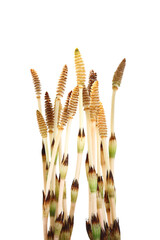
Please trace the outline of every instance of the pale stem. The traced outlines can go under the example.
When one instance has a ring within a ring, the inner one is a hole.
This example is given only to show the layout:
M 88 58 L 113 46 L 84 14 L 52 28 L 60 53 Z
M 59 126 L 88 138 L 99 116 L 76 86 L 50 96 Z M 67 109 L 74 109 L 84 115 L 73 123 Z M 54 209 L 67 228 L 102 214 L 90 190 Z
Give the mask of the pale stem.
M 109 158 L 110 166 L 113 176 L 114 178 L 114 162 L 115 158 Z
M 44 189 L 44 193 L 46 193 L 46 161 L 43 161 L 43 175 Z
M 59 168 L 60 170 L 60 166 L 62 159 L 63 155 L 62 157 L 62 137 L 61 137 L 58 149 L 59 161 Z
M 112 94 L 111 110 L 111 134 L 114 134 L 114 121 L 115 107 L 115 99 L 116 89 L 113 89 Z
M 37 96 L 38 108 L 38 109 L 41 113 L 42 114 L 41 99 L 41 96 Z
M 66 220 L 68 215 L 67 208 L 67 199 L 63 199 L 63 206 L 64 216 L 64 220 Z
M 89 223 L 91 223 L 91 211 L 92 213 L 91 208 L 91 194 L 90 189 L 88 184 L 89 197 Z
M 63 210 L 62 204 L 63 198 L 64 183 L 65 180 L 64 179 L 60 179 L 60 186 L 59 191 L 58 206 L 58 214 L 57 212 L 58 216 Z
M 103 137 L 102 140 L 103 149 L 104 157 L 105 160 L 106 170 L 108 170 L 109 172 L 110 168 L 109 160 L 108 153 L 107 142 L 107 138 L 105 137 Z
M 102 204 L 102 208 L 103 218 L 103 222 L 106 222 L 106 213 L 104 200 L 103 198 Z
M 105 188 L 106 178 L 106 169 L 105 164 L 102 165 L 102 169 L 103 181 L 103 185 Z
M 47 240 L 47 230 L 48 232 L 47 227 L 48 217 L 44 216 L 46 217 L 43 217 L 43 230 L 44 236 L 44 240 Z
M 52 231 L 54 229 L 54 225 L 55 221 L 53 216 L 50 216 L 50 227 L 52 227 Z
M 96 171 L 96 121 L 91 121 L 91 135 L 92 149 L 92 154 L 93 162 L 93 166 L 95 169 Z
M 97 210 L 100 223 L 102 229 L 104 229 L 103 217 L 103 213 L 102 208 L 100 208 Z
M 79 87 L 79 129 L 83 129 L 83 87 Z
M 54 236 L 54 240 L 59 240 L 59 236 Z
M 68 123 L 67 121 L 66 133 L 65 140 L 64 155 L 64 159 L 67 157 L 68 151 L 69 140 L 70 132 L 71 128 L 72 118 L 69 118 Z
M 48 173 L 46 188 L 46 193 L 47 195 L 50 188 L 50 184 L 52 176 L 53 170 L 53 168 L 55 164 L 54 164 L 57 151 L 57 150 L 60 140 L 62 133 L 63 130 L 61 129 L 59 129 L 56 137 L 54 147 L 53 146 L 51 161 Z
M 49 135 L 50 145 L 50 149 L 51 149 L 53 138 L 53 130 L 49 130 Z
M 89 110 L 87 110 L 85 111 L 86 115 L 87 130 L 87 134 L 88 148 L 88 152 L 89 162 L 89 166 L 93 166 L 92 150 L 92 146 L 91 143 L 92 145 L 91 140 L 91 126 L 90 115 Z
M 74 216 L 75 208 L 76 203 L 72 202 L 71 201 L 70 213 L 70 217 L 73 217 Z
M 59 108 L 60 103 L 60 99 L 57 99 L 56 97 L 55 104 L 55 110 L 54 125 L 54 134 L 53 135 L 54 139 L 55 139 L 58 129 L 57 127 L 58 123 Z
M 43 138 L 44 146 L 45 144 L 46 157 L 46 162 L 49 166 L 49 152 L 48 145 L 47 138 Z
M 92 193 L 91 192 L 91 196 L 92 208 L 92 215 L 97 215 L 97 205 L 96 192 Z
M 97 172 L 98 176 L 101 176 L 100 161 L 101 156 L 100 149 L 100 138 L 98 128 L 96 127 L 97 142 Z
M 55 194 L 55 179 L 56 169 L 56 165 L 54 164 L 53 170 L 52 177 L 50 185 L 50 190 L 54 192 Z
M 107 212 L 108 226 L 110 227 L 112 224 L 112 220 L 111 211 L 107 211 Z
M 112 216 L 113 222 L 116 218 L 116 210 L 115 199 L 116 198 L 112 197 L 108 200 L 110 200 L 110 204 Z
M 83 153 L 77 153 L 77 161 L 76 166 L 75 179 L 77 179 L 79 181 L 80 172 L 82 160 L 82 157 Z

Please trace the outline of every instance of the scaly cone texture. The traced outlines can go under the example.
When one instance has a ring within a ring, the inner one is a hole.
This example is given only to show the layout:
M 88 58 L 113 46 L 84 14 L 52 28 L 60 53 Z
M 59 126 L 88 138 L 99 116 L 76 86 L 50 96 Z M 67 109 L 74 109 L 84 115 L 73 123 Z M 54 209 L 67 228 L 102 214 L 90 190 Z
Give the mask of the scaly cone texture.
M 97 73 L 96 73 L 92 70 L 91 69 L 89 76 L 89 80 L 87 88 L 89 94 L 89 96 L 91 92 L 91 88 L 94 82 L 97 81 Z
M 77 84 L 79 87 L 83 87 L 85 83 L 86 76 L 85 69 L 82 57 L 81 56 L 80 52 L 78 48 L 76 48 L 75 51 L 75 64 L 77 79 Z
M 33 80 L 35 90 L 36 94 L 37 97 L 41 95 L 41 86 L 39 78 L 37 72 L 33 69 L 29 70 L 31 71 L 31 73 Z
M 91 97 L 90 106 L 90 116 L 92 121 L 96 121 L 97 116 L 99 109 L 99 88 L 98 90 L 99 85 L 98 81 L 95 81 L 92 86 L 91 88 L 91 92 L 90 97 Z
M 83 104 L 84 110 L 89 110 L 90 104 L 90 97 L 87 89 L 85 85 L 83 88 Z
M 65 105 L 62 112 L 61 117 L 60 125 L 66 126 L 65 125 L 67 124 L 69 115 L 68 112 L 69 103 L 72 93 L 72 92 L 71 90 L 68 94 L 65 104 Z
M 76 113 L 77 109 L 78 103 L 79 89 L 77 85 L 73 90 L 70 98 L 68 109 L 68 118 L 73 118 Z
M 39 110 L 36 111 L 38 124 L 41 136 L 43 137 L 41 138 L 47 138 L 47 126 L 43 117 Z
M 124 58 L 119 65 L 117 69 L 114 74 L 112 82 L 112 86 L 113 90 L 114 88 L 118 89 L 118 87 L 120 87 L 121 82 L 124 70 L 126 63 L 126 59 Z
M 62 98 L 64 94 L 66 83 L 68 71 L 68 68 L 66 64 L 63 68 L 62 72 L 59 79 L 57 89 L 56 97 L 58 98 Z
M 46 122 L 49 130 L 52 130 L 54 127 L 54 110 L 52 105 L 51 100 L 47 91 L 45 94 L 45 108 Z
M 101 138 L 106 137 L 107 137 L 107 128 L 105 114 L 103 106 L 101 102 L 100 103 L 99 108 L 99 112 L 97 118 L 97 127 L 98 125 L 99 133 Z

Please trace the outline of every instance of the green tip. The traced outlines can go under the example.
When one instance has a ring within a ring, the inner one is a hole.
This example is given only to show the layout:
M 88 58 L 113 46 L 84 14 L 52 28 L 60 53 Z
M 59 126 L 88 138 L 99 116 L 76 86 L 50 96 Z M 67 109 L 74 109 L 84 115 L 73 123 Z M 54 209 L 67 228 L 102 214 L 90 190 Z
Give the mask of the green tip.
M 75 54 L 78 54 L 80 52 L 78 48 L 75 49 Z

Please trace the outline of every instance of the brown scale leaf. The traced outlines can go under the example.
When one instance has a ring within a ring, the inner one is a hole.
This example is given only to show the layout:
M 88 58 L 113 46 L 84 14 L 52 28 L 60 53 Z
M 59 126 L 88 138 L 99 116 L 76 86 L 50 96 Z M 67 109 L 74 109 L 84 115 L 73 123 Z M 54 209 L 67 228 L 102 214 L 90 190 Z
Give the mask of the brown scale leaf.
M 54 126 L 54 110 L 52 105 L 51 100 L 47 91 L 45 94 L 45 108 L 46 122 L 49 130 L 53 130 Z
M 30 69 L 33 81 L 36 94 L 36 96 L 40 96 L 41 94 L 41 86 L 39 78 L 37 73 L 34 69 Z
M 124 70 L 126 63 L 126 59 L 124 58 L 119 65 L 117 69 L 114 74 L 112 82 L 112 88 L 114 88 L 118 89 L 118 87 L 120 87 L 121 82 L 123 75 Z
M 83 102 L 84 110 L 85 110 L 89 109 L 90 103 L 90 97 L 87 89 L 85 85 L 83 88 Z
M 107 128 L 105 114 L 103 106 L 101 102 L 100 103 L 99 108 L 99 112 L 97 118 L 97 127 L 98 125 L 99 133 L 101 138 L 106 137 L 107 137 Z
M 96 120 L 99 109 L 99 88 L 98 90 L 99 85 L 98 81 L 95 81 L 92 86 L 91 89 L 90 100 L 91 98 L 90 103 L 90 114 L 91 120 Z
M 66 83 L 68 71 L 68 68 L 66 64 L 63 68 L 63 69 L 58 82 L 57 91 L 56 97 L 58 98 L 62 98 L 65 90 Z
M 97 73 L 96 73 L 92 70 L 91 69 L 89 76 L 89 80 L 87 88 L 89 95 L 90 97 L 91 89 L 91 88 L 94 82 L 97 81 Z
M 80 52 L 78 48 L 76 48 L 75 51 L 75 64 L 77 79 L 77 85 L 80 86 L 84 86 L 86 77 L 85 69 L 82 57 L 81 56 Z
M 73 118 L 76 113 L 78 104 L 79 90 L 78 86 L 77 86 L 73 89 L 69 103 L 68 112 L 68 116 L 69 118 Z
M 40 133 L 42 137 L 43 138 L 47 138 L 47 126 L 43 117 L 39 110 L 36 111 L 36 112 L 38 124 L 39 126 Z
M 69 102 L 71 97 L 72 91 L 70 91 L 67 96 L 67 98 L 62 112 L 61 117 L 60 125 L 66 126 L 65 125 L 67 124 L 69 115 L 68 112 Z

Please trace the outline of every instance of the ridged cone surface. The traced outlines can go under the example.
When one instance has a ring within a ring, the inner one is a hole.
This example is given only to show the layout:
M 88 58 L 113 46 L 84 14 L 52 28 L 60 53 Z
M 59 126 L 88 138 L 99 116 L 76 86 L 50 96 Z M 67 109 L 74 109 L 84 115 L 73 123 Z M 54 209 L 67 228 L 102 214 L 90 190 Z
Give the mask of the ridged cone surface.
M 90 104 L 90 97 L 87 89 L 85 85 L 83 88 L 83 103 L 84 109 L 89 108 Z
M 67 96 L 67 99 L 66 99 L 64 107 L 62 112 L 61 117 L 60 125 L 66 126 L 65 125 L 67 124 L 68 120 L 68 112 L 69 102 L 71 97 L 72 91 L 70 91 Z
M 37 96 L 40 96 L 41 94 L 41 86 L 39 78 L 37 72 L 33 69 L 29 70 L 31 71 L 31 73 L 34 85 L 35 91 Z
M 102 103 L 100 103 L 98 116 L 97 117 L 97 124 L 99 131 L 100 136 L 101 138 L 103 137 L 107 137 L 107 127 L 105 115 L 104 109 Z
M 69 103 L 68 112 L 69 118 L 75 117 L 73 116 L 76 114 L 78 102 L 79 92 L 79 87 L 77 86 L 73 89 Z
M 59 79 L 57 88 L 57 92 L 56 96 L 60 98 L 61 98 L 63 97 L 66 85 L 67 76 L 68 72 L 68 68 L 66 64 L 63 68 L 62 72 Z
M 81 56 L 79 49 L 75 49 L 75 64 L 77 79 L 77 85 L 80 86 L 84 86 L 86 77 L 85 69 L 82 57 Z
M 91 88 L 90 101 L 90 114 L 91 120 L 96 120 L 99 109 L 99 88 L 98 90 L 99 85 L 98 81 L 95 81 L 92 86 Z
M 54 111 L 53 106 L 51 102 L 51 100 L 47 91 L 45 94 L 45 109 L 46 121 L 49 131 L 51 128 L 51 131 L 54 127 Z
M 43 117 L 39 110 L 36 111 L 38 124 L 41 136 L 43 137 L 41 138 L 47 138 L 47 126 Z
M 97 81 L 97 73 L 96 73 L 92 70 L 91 69 L 89 76 L 89 80 L 87 88 L 88 90 L 89 96 L 91 92 L 91 88 L 94 82 Z
M 116 88 L 120 87 L 121 82 L 124 70 L 126 63 L 126 59 L 124 58 L 119 65 L 117 69 L 114 74 L 112 82 L 112 88 Z

